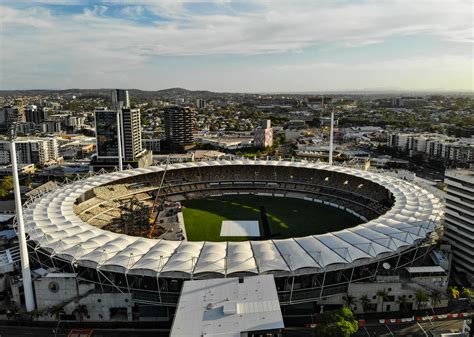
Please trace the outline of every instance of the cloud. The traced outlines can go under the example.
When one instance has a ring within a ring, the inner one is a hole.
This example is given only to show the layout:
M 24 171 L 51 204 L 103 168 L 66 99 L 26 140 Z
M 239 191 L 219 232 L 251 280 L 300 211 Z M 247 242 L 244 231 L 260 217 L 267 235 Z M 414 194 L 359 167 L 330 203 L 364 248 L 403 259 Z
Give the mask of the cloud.
M 21 11 L 11 8 L 4 6 L 0 6 L 1 28 L 1 32 L 4 32 L 6 27 L 11 27 L 16 28 L 20 27 L 25 27 L 46 28 L 51 27 L 50 18 L 51 20 L 51 14 L 49 10 L 41 8 L 32 8 Z
M 121 14 L 128 16 L 133 17 L 141 16 L 142 15 L 144 11 L 144 7 L 142 6 L 126 6 L 121 10 Z
M 84 15 L 85 17 L 89 17 L 104 16 L 104 15 L 108 9 L 108 7 L 104 6 L 94 5 L 92 9 L 88 8 L 84 8 Z
M 1 23 L 2 61 L 0 65 L 1 87 L 8 87 L 21 77 L 28 78 L 28 70 L 46 75 L 63 71 L 65 76 L 83 77 L 78 73 L 87 71 L 90 79 L 110 75 L 116 78 L 121 71 L 139 71 L 145 69 L 150 61 L 166 56 L 183 57 L 201 55 L 241 55 L 245 57 L 266 54 L 304 53 L 308 47 L 335 44 L 342 48 L 362 47 L 383 43 L 392 37 L 428 37 L 436 41 L 450 41 L 461 44 L 473 42 L 472 32 L 473 24 L 470 1 L 460 0 L 429 0 L 412 1 L 406 0 L 378 1 L 372 0 L 347 2 L 323 0 L 317 1 L 253 1 L 241 2 L 221 1 L 212 3 L 212 10 L 206 10 L 206 6 L 199 7 L 196 1 L 154 0 L 105 0 L 87 6 L 80 12 L 56 12 L 48 4 L 64 4 L 68 1 L 50 0 L 27 2 L 6 0 L 0 9 Z M 134 19 L 146 13 L 146 18 Z M 73 0 L 75 4 L 84 2 Z
M 72 34 L 68 38 L 76 38 L 82 34 L 93 33 L 95 39 L 102 39 L 102 43 L 111 45 L 114 41 L 107 38 L 110 32 L 119 37 L 126 38 L 135 33 L 141 34 L 127 41 L 131 47 L 140 46 L 157 55 L 250 54 L 275 53 L 299 50 L 318 44 L 337 43 L 346 46 L 362 46 L 382 42 L 390 37 L 419 35 L 459 42 L 472 42 L 472 17 L 469 3 L 463 0 L 441 1 L 367 1 L 344 5 L 322 1 L 320 6 L 315 2 L 261 2 L 258 10 L 250 12 L 237 12 L 230 10 L 228 2 L 219 3 L 223 12 L 210 14 L 192 11 L 187 7 L 188 3 L 171 0 L 147 1 L 105 0 L 103 5 L 96 5 L 87 9 L 72 22 L 70 16 L 44 17 L 40 9 L 28 9 L 29 13 L 28 18 L 22 19 L 25 10 L 4 7 L 15 20 L 8 20 L 2 24 L 7 28 L 13 23 L 39 26 L 40 22 L 57 25 L 59 33 L 65 25 Z M 114 6 L 114 2 L 126 6 L 121 9 L 121 14 L 128 16 L 139 16 L 146 10 L 160 17 L 147 23 L 131 21 L 107 15 L 108 6 Z M 91 26 L 73 26 L 78 20 Z M 39 42 L 44 32 L 38 30 L 37 35 Z M 136 2 L 140 5 L 128 5 Z

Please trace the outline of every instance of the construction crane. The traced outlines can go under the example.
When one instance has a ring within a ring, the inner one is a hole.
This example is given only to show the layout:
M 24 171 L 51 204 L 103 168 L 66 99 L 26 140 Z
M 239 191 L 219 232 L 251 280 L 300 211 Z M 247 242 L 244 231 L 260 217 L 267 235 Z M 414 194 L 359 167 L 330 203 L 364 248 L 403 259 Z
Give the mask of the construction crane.
M 170 160 L 170 156 L 168 155 L 165 167 L 157 193 L 150 211 L 150 227 L 147 236 L 148 238 L 152 238 L 152 237 L 157 225 L 157 220 L 160 214 L 163 209 L 164 202 L 168 191 L 168 188 L 163 194 L 160 199 L 160 193 L 162 190 L 164 182 Z

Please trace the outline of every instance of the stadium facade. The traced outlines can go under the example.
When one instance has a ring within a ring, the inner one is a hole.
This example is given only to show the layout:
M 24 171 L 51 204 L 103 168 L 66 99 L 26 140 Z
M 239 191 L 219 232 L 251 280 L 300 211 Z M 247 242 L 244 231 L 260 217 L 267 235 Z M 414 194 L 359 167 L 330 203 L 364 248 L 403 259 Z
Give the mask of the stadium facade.
M 89 291 L 105 294 L 113 293 L 128 294 L 133 304 L 149 304 L 163 306 L 175 306 L 178 301 L 183 282 L 190 279 L 241 277 L 263 274 L 273 274 L 281 305 L 316 301 L 333 295 L 346 293 L 350 283 L 374 280 L 378 276 L 410 266 L 428 254 L 432 247 L 433 237 L 441 224 L 442 204 L 435 195 L 412 183 L 384 174 L 350 168 L 304 162 L 239 160 L 227 161 L 194 162 L 168 165 L 164 181 L 167 196 L 187 198 L 236 194 L 251 194 L 298 198 L 324 204 L 347 211 L 361 219 L 361 225 L 335 232 L 296 238 L 272 239 L 237 242 L 202 242 L 161 240 L 130 236 L 101 229 L 101 224 L 93 221 L 105 210 L 114 208 L 133 196 L 156 198 L 165 167 L 157 166 L 96 175 L 66 184 L 27 203 L 25 210 L 25 221 L 32 263 L 47 270 L 76 274 L 77 282 L 92 285 Z M 84 221 L 81 215 L 89 214 L 90 221 Z

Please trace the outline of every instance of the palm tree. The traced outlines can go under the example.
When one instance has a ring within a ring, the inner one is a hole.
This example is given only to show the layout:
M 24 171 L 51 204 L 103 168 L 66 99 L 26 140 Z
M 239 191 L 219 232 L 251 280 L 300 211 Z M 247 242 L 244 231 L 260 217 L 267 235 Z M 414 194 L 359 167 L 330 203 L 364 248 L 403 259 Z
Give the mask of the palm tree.
M 389 296 L 388 291 L 384 288 L 383 290 L 379 290 L 376 294 L 380 299 L 381 297 L 382 303 L 382 311 L 384 311 L 384 302 L 388 301 L 389 300 Z
M 420 290 L 415 293 L 415 298 L 417 306 L 417 309 L 420 310 L 424 307 L 424 302 L 428 301 L 428 299 L 429 299 L 427 294 L 421 290 Z
M 457 287 L 455 286 L 452 286 L 448 287 L 448 293 L 455 299 L 459 298 L 460 293 Z
M 78 304 L 75 309 L 74 308 L 73 314 L 77 315 L 79 317 L 79 321 L 82 322 L 84 317 L 84 316 L 88 314 L 88 310 L 86 305 L 82 304 Z
M 60 304 L 58 304 L 53 306 L 49 309 L 49 313 L 53 316 L 59 321 L 61 314 L 65 314 L 64 306 Z
M 468 288 L 463 288 L 462 291 L 463 295 L 467 297 L 468 298 L 469 298 L 473 295 L 473 291 Z
M 370 302 L 370 301 L 367 295 L 364 295 L 360 297 L 360 304 L 361 302 L 363 312 L 365 313 L 365 310 L 367 306 Z
M 357 304 L 357 299 L 355 297 L 348 294 L 345 296 L 343 296 L 343 299 L 345 303 L 348 308 L 352 309 L 352 304 L 353 306 L 356 302 Z
M 44 313 L 41 311 L 37 309 L 34 310 L 30 312 L 31 316 L 31 317 L 34 321 L 38 321 L 39 317 L 43 316 Z
M 431 300 L 432 305 L 433 309 L 436 305 L 436 304 L 441 303 L 441 293 L 439 291 L 435 290 L 433 290 L 430 294 L 429 296 Z
M 396 303 L 399 304 L 400 310 L 402 312 L 406 311 L 407 307 L 408 302 L 409 303 L 406 297 L 406 295 L 401 295 L 403 296 L 398 296 Z
M 19 320 L 21 317 L 21 310 L 19 306 L 15 304 L 15 305 L 12 306 L 11 309 L 7 310 L 6 314 L 8 319 L 14 318 L 15 320 Z

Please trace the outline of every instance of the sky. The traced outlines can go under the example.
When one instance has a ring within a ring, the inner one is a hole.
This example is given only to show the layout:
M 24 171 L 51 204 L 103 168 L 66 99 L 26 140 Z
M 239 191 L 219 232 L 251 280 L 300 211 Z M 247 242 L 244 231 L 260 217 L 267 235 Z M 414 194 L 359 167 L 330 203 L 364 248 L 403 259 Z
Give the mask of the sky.
M 474 75 L 474 9 L 471 0 L 309 0 L 233 1 L 221 0 L 208 2 L 165 0 L 1 0 L 0 8 L 0 89 L 132 88 L 154 90 L 176 87 L 224 92 L 289 92 L 322 91 L 389 90 L 416 91 L 472 91 Z

